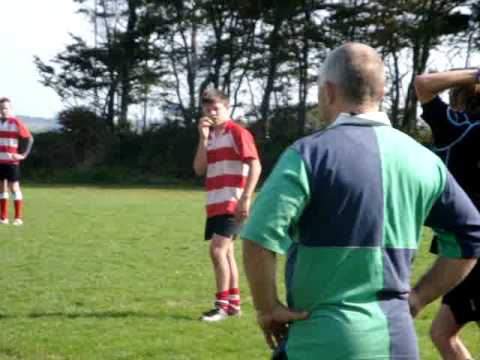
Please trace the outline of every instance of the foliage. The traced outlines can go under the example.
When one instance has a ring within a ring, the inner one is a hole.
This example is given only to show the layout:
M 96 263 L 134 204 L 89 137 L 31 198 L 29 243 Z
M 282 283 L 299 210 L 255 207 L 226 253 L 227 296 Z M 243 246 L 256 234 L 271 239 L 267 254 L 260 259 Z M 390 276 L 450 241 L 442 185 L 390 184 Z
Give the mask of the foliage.
M 230 96 L 233 115 L 237 119 L 238 109 L 257 137 L 267 173 L 285 147 L 299 137 L 321 127 L 315 102 L 317 65 L 332 48 L 347 41 L 361 41 L 372 45 L 382 53 L 385 60 L 389 85 L 383 107 L 391 118 L 394 126 L 427 141 L 422 129 L 418 129 L 417 103 L 413 88 L 414 75 L 425 71 L 433 51 L 446 44 L 455 49 L 452 56 L 473 57 L 480 41 L 479 5 L 473 0 L 374 0 L 324 1 L 320 0 L 270 1 L 170 0 L 78 0 L 80 13 L 88 17 L 94 27 L 94 44 L 73 34 L 72 42 L 49 62 L 36 58 L 36 63 L 44 84 L 54 89 L 66 102 L 66 110 L 59 115 L 70 118 L 61 133 L 39 135 L 31 161 L 25 163 L 26 173 L 32 176 L 68 176 L 68 169 L 72 169 L 73 175 L 86 180 L 90 172 L 93 178 L 122 179 L 192 179 L 191 163 L 196 146 L 196 121 L 201 113 L 199 97 L 204 89 L 212 86 L 222 89 Z M 73 121 L 75 130 L 70 129 L 69 121 Z M 83 104 L 79 108 L 67 104 Z M 102 176 L 94 175 L 102 168 Z
M 94 44 L 73 34 L 71 43 L 49 62 L 36 58 L 36 63 L 44 84 L 52 88 L 68 103 L 83 103 L 105 119 L 110 128 L 127 127 L 127 123 L 139 120 L 129 115 L 133 109 L 147 128 L 149 109 L 159 109 L 162 122 L 179 122 L 187 128 L 193 126 L 200 113 L 199 94 L 208 86 L 221 88 L 231 97 L 234 110 L 240 108 L 258 122 L 258 135 L 270 137 L 273 115 L 276 109 L 296 107 L 296 121 L 291 127 L 300 137 L 306 130 L 308 108 L 312 105 L 317 65 L 332 48 L 347 41 L 361 41 L 376 47 L 385 57 L 390 85 L 385 104 L 395 126 L 412 132 L 416 125 L 416 100 L 413 88 L 413 76 L 424 71 L 432 52 L 447 42 L 453 48 L 467 47 L 462 56 L 469 59 L 480 38 L 478 23 L 478 4 L 471 0 L 374 0 L 325 1 L 321 0 L 257 1 L 184 0 L 180 1 L 138 0 L 77 0 L 80 12 L 92 22 L 94 33 Z

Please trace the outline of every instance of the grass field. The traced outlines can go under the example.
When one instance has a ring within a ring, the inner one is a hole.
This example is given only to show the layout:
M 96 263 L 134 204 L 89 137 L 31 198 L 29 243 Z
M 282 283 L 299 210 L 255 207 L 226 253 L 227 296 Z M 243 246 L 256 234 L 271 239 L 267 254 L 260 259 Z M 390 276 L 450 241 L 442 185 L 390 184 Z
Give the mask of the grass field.
M 269 353 L 255 324 L 251 302 L 242 272 L 243 317 L 215 324 L 206 324 L 198 321 L 199 314 L 211 306 L 214 282 L 206 244 L 202 241 L 204 196 L 201 191 L 189 189 L 171 189 L 25 186 L 24 191 L 26 202 L 25 226 L 21 227 L 0 226 L 0 360 L 34 360 L 155 359 L 178 360 L 211 359 L 268 359 Z M 439 359 L 427 337 L 428 327 L 437 305 L 433 304 L 416 320 L 423 359 Z M 480 355 L 480 336 L 477 326 L 469 325 L 463 335 L 475 355 Z M 416 260 L 416 274 L 433 260 L 424 247 Z

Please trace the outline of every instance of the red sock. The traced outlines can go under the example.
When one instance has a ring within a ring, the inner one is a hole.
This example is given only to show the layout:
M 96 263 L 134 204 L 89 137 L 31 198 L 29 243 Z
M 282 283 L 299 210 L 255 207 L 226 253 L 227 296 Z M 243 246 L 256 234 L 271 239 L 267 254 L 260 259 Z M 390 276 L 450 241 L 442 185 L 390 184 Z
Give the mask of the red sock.
M 229 301 L 228 299 L 229 295 L 229 291 L 227 290 L 223 291 L 221 291 L 216 293 L 215 296 L 216 297 L 215 306 L 224 310 L 227 311 L 229 306 Z
M 8 218 L 8 199 L 4 198 L 3 198 L 1 199 L 0 200 L 0 218 L 3 220 Z
M 229 311 L 232 312 L 238 312 L 240 309 L 240 293 L 239 288 L 233 288 L 229 290 L 228 300 L 229 304 Z
M 21 219 L 23 214 L 22 215 L 23 205 L 23 200 L 16 200 L 14 201 L 15 213 L 15 219 Z

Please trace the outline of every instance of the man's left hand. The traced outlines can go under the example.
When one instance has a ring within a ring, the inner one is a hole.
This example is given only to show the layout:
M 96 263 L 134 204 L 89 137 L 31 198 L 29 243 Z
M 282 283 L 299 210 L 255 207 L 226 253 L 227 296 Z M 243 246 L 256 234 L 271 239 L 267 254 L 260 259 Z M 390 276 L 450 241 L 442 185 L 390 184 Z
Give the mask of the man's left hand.
M 409 295 L 408 301 L 411 315 L 412 315 L 412 318 L 415 318 L 418 314 L 422 308 L 422 305 L 415 289 L 412 289 Z

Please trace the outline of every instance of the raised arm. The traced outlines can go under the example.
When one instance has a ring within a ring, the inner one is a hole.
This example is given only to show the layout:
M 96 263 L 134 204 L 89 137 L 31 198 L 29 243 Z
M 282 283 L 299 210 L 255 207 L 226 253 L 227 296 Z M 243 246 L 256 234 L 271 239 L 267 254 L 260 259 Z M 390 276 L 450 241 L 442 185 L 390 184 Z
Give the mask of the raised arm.
M 426 103 L 430 101 L 441 92 L 454 86 L 469 85 L 475 84 L 480 82 L 480 68 L 468 68 L 470 69 L 452 70 L 443 72 L 427 73 L 416 76 L 414 84 L 416 92 L 417 98 L 421 103 Z
M 207 145 L 210 128 L 213 123 L 209 118 L 204 117 L 199 120 L 198 128 L 199 134 L 199 139 L 195 156 L 193 166 L 196 175 L 201 176 L 206 173 L 207 165 Z

